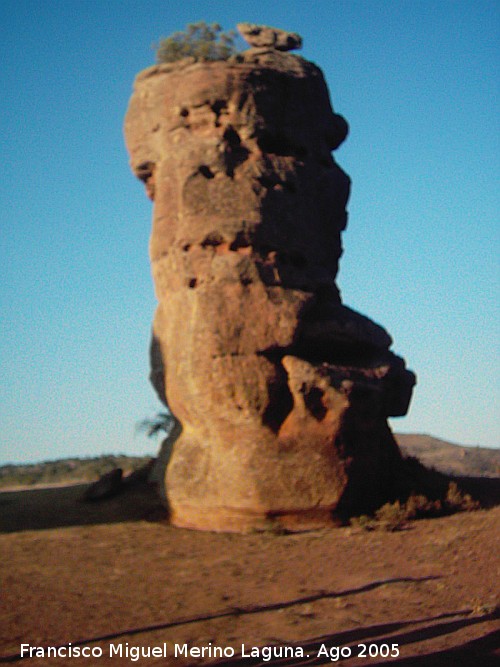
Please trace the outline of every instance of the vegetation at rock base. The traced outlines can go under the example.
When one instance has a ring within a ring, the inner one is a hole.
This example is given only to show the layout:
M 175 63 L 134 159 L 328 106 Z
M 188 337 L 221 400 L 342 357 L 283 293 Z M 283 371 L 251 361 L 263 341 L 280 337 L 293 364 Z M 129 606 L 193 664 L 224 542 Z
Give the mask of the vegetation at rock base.
M 193 57 L 197 60 L 206 61 L 212 61 L 225 60 L 237 52 L 234 43 L 235 35 L 234 31 L 222 32 L 221 26 L 216 23 L 207 24 L 203 21 L 187 25 L 186 31 L 177 32 L 166 38 L 161 39 L 158 45 L 155 45 L 157 63 L 171 63 L 187 57 Z
M 444 499 L 430 500 L 425 496 L 413 494 L 404 502 L 397 500 L 392 503 L 386 503 L 375 512 L 374 516 L 362 515 L 351 519 L 351 525 L 359 527 L 365 530 L 384 530 L 393 532 L 405 528 L 410 520 L 449 515 L 458 512 L 480 510 L 480 504 L 472 499 L 471 495 L 461 492 L 456 482 L 450 482 Z

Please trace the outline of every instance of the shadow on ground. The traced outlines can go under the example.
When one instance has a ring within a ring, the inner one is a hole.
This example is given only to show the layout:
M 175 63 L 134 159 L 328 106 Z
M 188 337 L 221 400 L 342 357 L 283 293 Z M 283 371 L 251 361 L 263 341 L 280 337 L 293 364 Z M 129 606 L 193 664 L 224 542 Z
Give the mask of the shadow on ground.
M 500 631 L 492 630 L 480 637 L 449 649 L 435 652 L 425 652 L 418 656 L 382 659 L 370 657 L 367 652 L 372 645 L 398 646 L 400 654 L 404 656 L 406 646 L 415 644 L 454 633 L 471 626 L 491 623 L 500 619 L 499 609 L 482 616 L 472 616 L 466 611 L 445 614 L 432 618 L 368 626 L 304 641 L 299 644 L 303 650 L 304 657 L 275 657 L 271 664 L 283 667 L 313 667 L 339 661 L 347 665 L 353 660 L 364 658 L 368 661 L 371 667 L 378 667 L 389 664 L 398 667 L 449 667 L 450 665 L 492 667 L 499 664 L 499 655 Z M 236 656 L 228 660 L 216 661 L 210 664 L 214 667 L 246 667 L 262 665 L 262 658 Z M 337 657 L 336 649 L 342 647 L 350 649 L 351 654 L 345 653 L 345 657 Z
M 499 610 L 495 609 L 491 613 L 481 616 L 472 616 L 466 612 L 450 613 L 422 620 L 368 626 L 339 633 L 315 638 L 300 643 L 305 657 L 274 657 L 272 664 L 284 667 L 318 666 L 340 661 L 344 664 L 363 657 L 370 661 L 371 667 L 377 667 L 388 664 L 401 667 L 446 667 L 450 665 L 492 667 L 499 664 L 498 648 L 500 643 L 500 631 L 493 630 L 478 638 L 446 650 L 423 653 L 417 656 L 387 659 L 373 658 L 361 652 L 376 644 L 379 648 L 382 644 L 389 647 L 395 644 L 399 647 L 400 655 L 404 655 L 406 646 L 458 632 L 462 629 L 474 625 L 489 624 L 500 617 Z M 255 658 L 237 656 L 228 660 L 212 662 L 213 667 L 250 667 L 262 664 L 262 658 Z M 351 654 L 346 653 L 344 658 L 339 658 L 335 650 L 340 647 L 349 647 Z M 462 618 L 456 617 L 462 613 Z M 331 655 L 327 654 L 332 649 Z
M 148 484 L 143 480 L 130 483 L 124 481 L 120 492 L 114 497 L 96 502 L 87 502 L 82 499 L 90 484 L 86 483 L 55 487 L 26 489 L 0 492 L 0 533 L 8 533 L 29 530 L 49 529 L 62 527 L 104 524 L 146 520 L 151 521 L 167 520 L 168 512 L 162 505 L 154 485 Z M 469 494 L 485 508 L 489 508 L 500 505 L 500 478 L 468 477 L 449 477 L 441 476 L 447 483 L 451 480 L 456 481 L 460 489 Z
M 432 648 L 411 657 L 396 657 L 389 660 L 391 665 L 402 667 L 446 667 L 450 665 L 492 667 L 499 665 L 500 630 L 489 629 L 500 617 L 498 608 L 479 616 L 472 615 L 470 609 L 443 614 L 429 618 L 373 625 L 305 640 L 295 644 L 287 644 L 288 649 L 301 647 L 301 655 L 290 655 L 284 648 L 280 658 L 280 647 L 276 644 L 277 653 L 271 660 L 267 659 L 263 663 L 286 667 L 317 667 L 339 661 L 344 665 L 361 658 L 369 659 L 372 667 L 388 664 L 387 660 L 369 656 L 367 652 L 372 647 L 398 647 L 400 656 L 404 656 L 405 648 L 430 640 L 453 634 L 472 626 L 484 626 L 482 636 L 449 649 L 432 652 Z M 73 642 L 73 646 L 87 645 L 127 636 L 147 633 L 176 626 L 189 624 L 234 614 L 252 614 L 289 607 L 304 600 L 294 600 L 283 604 L 265 605 L 231 612 L 198 616 L 173 622 L 125 630 L 120 632 Z M 238 655 L 229 659 L 210 661 L 211 667 L 259 667 L 263 664 L 262 656 L 254 657 Z M 12 663 L 24 660 L 19 653 L 0 657 L 0 663 Z M 377 587 L 380 582 L 358 589 L 344 591 L 343 595 L 357 594 Z M 314 596 L 318 599 L 339 596 L 333 594 Z M 351 653 L 337 655 L 340 648 Z
M 120 493 L 114 497 L 97 502 L 84 501 L 83 497 L 90 484 L 77 484 L 66 486 L 5 491 L 0 493 L 0 533 L 8 533 L 27 530 L 49 529 L 62 527 L 117 523 L 130 521 L 167 519 L 167 511 L 162 507 L 154 486 L 141 482 L 129 486 L 125 485 Z

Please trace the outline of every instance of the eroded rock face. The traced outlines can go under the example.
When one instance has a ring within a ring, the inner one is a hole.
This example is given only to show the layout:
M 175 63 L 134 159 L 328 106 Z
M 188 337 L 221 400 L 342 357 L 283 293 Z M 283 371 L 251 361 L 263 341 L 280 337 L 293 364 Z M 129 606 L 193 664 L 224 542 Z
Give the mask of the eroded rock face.
M 181 425 L 166 471 L 166 491 L 173 524 L 201 529 L 244 531 L 276 521 L 291 529 L 324 525 L 332 520 L 332 511 L 382 501 L 401 456 L 386 423 L 387 416 L 406 414 L 415 377 L 390 350 L 391 338 L 380 326 L 342 305 L 335 279 L 342 250 L 340 234 L 346 225 L 350 180 L 330 155 L 347 136 L 347 122 L 332 110 L 323 74 L 315 65 L 295 55 L 267 48 L 253 48 L 225 62 L 195 62 L 191 59 L 150 68 L 138 75 L 126 118 L 125 133 L 132 166 L 155 204 L 150 252 L 158 305 L 153 327 L 151 379 L 160 397 L 169 407 Z

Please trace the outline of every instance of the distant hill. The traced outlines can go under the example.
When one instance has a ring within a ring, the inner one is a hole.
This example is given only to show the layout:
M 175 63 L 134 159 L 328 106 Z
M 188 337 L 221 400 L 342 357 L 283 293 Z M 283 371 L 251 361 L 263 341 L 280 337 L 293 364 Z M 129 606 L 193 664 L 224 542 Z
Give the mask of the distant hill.
M 67 483 L 90 482 L 97 480 L 100 476 L 116 468 L 122 468 L 125 475 L 140 468 L 150 461 L 152 457 L 133 457 L 121 455 L 106 455 L 101 457 L 91 458 L 73 458 L 42 462 L 34 464 L 16 465 L 12 464 L 0 466 L 0 488 L 23 486 L 49 486 Z
M 461 476 L 470 476 L 493 477 L 500 476 L 500 450 L 478 447 L 467 447 L 455 444 L 424 434 L 394 434 L 404 456 L 411 456 L 420 460 L 426 467 L 435 469 L 446 474 Z
M 96 480 L 102 475 L 118 467 L 122 468 L 125 475 L 144 466 L 150 461 L 150 457 L 134 457 L 119 455 L 109 455 L 93 458 L 74 458 L 23 465 L 8 465 L 0 466 L 0 489 L 18 486 L 44 486 L 81 482 L 91 482 Z M 396 434 L 395 436 L 404 456 L 411 456 L 420 460 L 426 467 L 435 469 L 446 474 L 474 477 L 500 477 L 500 450 L 477 447 L 465 447 L 423 434 Z

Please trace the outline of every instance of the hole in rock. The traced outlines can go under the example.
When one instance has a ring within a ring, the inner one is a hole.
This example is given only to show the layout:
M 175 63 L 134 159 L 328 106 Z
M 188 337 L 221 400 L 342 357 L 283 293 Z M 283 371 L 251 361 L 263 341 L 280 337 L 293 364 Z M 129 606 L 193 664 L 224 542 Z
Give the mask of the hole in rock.
M 224 141 L 232 147 L 236 147 L 241 145 L 241 139 L 237 131 L 230 125 L 229 125 L 224 132 L 223 137 Z
M 188 117 L 189 115 L 189 111 L 187 108 L 183 107 L 180 111 L 180 116 L 183 117 Z
M 205 178 L 209 179 L 213 179 L 215 176 L 211 169 L 206 165 L 201 165 L 198 169 L 199 173 L 201 173 Z
M 226 169 L 226 174 L 232 178 L 234 175 L 235 168 L 247 160 L 250 151 L 241 143 L 241 139 L 237 131 L 230 125 L 225 130 L 223 135 L 224 149 L 223 156 Z
M 220 232 L 214 231 L 209 233 L 201 243 L 202 248 L 219 246 L 225 242 L 223 235 Z
M 188 287 L 192 289 L 196 287 L 197 283 L 197 279 L 196 278 L 192 278 L 189 280 Z
M 313 387 L 308 389 L 303 385 L 301 391 L 304 395 L 304 403 L 309 411 L 317 421 L 322 421 L 326 415 L 327 410 L 323 404 L 322 399 L 324 391 L 317 387 Z
M 251 246 L 251 238 L 249 233 L 245 230 L 238 232 L 233 242 L 230 244 L 229 249 L 232 251 L 236 251 L 241 248 L 247 248 Z
M 148 179 L 152 176 L 155 168 L 155 163 L 151 162 L 152 161 L 148 161 L 140 164 L 136 166 L 135 171 L 136 175 L 139 179 L 145 183 L 147 183 Z
M 268 392 L 269 402 L 262 417 L 263 424 L 269 427 L 274 433 L 278 433 L 281 426 L 293 408 L 294 400 L 288 385 L 288 376 L 280 360 L 276 365 L 276 374 L 274 378 L 268 385 Z
M 217 127 L 221 126 L 219 121 L 221 113 L 227 106 L 226 102 L 223 100 L 217 100 L 211 104 L 210 107 L 212 111 L 213 111 L 216 117 L 215 122 L 215 126 Z

